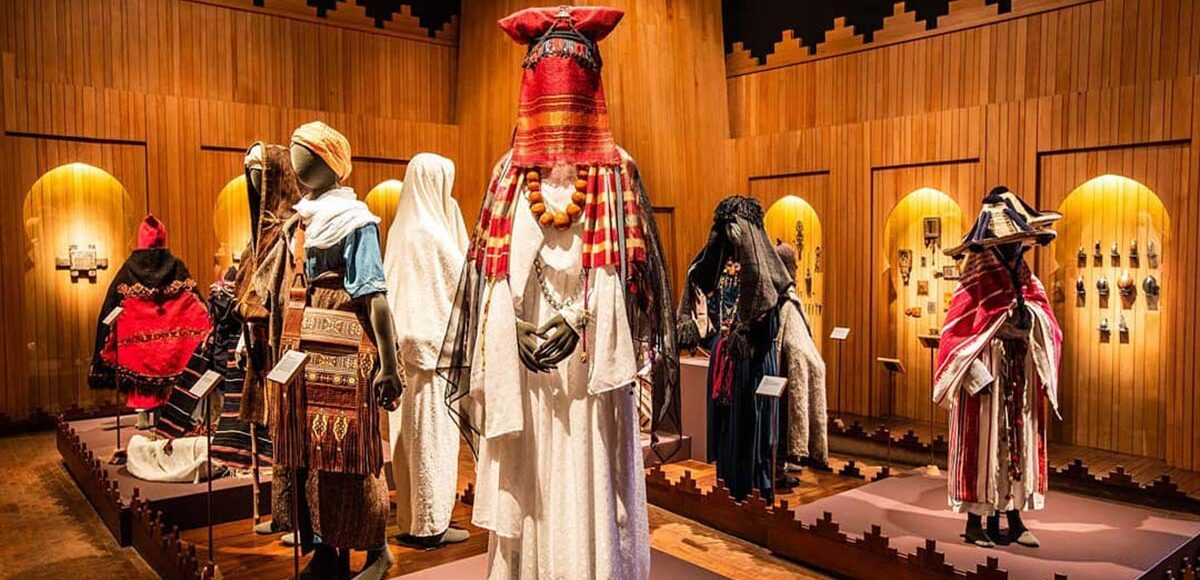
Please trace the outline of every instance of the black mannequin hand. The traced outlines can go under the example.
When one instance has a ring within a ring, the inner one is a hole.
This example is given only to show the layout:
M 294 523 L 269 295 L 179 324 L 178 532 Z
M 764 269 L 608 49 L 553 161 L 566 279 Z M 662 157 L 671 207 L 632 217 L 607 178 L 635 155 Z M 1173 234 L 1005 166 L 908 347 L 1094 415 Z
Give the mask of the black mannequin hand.
M 393 411 L 398 408 L 400 401 L 400 397 L 404 389 L 404 385 L 398 374 L 394 371 L 388 372 L 382 370 L 376 375 L 373 386 L 380 406 L 386 410 Z
M 547 367 L 555 366 L 572 354 L 579 341 L 579 335 L 566 321 L 562 314 L 557 314 L 543 325 L 536 333 L 546 341 L 536 350 L 535 356 L 538 362 Z
M 533 372 L 547 372 L 551 369 L 539 361 L 535 353 L 539 350 L 538 345 L 541 335 L 533 324 L 518 319 L 516 325 L 517 339 L 519 356 L 522 363 L 527 369 Z

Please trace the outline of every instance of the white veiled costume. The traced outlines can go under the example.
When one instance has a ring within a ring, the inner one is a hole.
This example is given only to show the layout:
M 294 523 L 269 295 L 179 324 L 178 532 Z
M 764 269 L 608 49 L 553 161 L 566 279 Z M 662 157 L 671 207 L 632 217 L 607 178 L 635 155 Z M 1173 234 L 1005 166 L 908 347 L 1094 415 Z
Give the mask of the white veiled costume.
M 484 407 L 478 462 L 473 524 L 493 531 L 490 549 L 490 578 L 497 580 L 512 578 L 646 578 L 649 570 L 649 544 L 642 455 L 635 396 L 631 387 L 637 369 L 621 282 L 613 265 L 592 271 L 590 303 L 592 320 L 574 353 L 547 374 L 530 373 L 519 361 L 515 325 L 518 317 L 539 327 L 557 314 L 541 293 L 534 266 L 535 257 L 541 257 L 544 280 L 559 299 L 571 297 L 580 305 L 582 229 L 578 224 L 565 231 L 541 227 L 533 218 L 524 196 L 517 196 L 512 234 L 510 275 L 489 287 L 472 367 L 471 398 Z M 573 193 L 574 167 L 555 172 L 543 182 L 542 192 L 549 206 L 560 210 Z M 571 321 L 578 316 L 578 307 L 566 316 Z M 587 363 L 580 357 L 586 339 Z
M 448 529 L 457 493 L 459 432 L 444 403 L 446 382 L 435 375 L 435 366 L 450 314 L 469 239 L 457 203 L 451 195 L 455 174 L 453 161 L 435 154 L 423 153 L 414 156 L 408 166 L 394 222 L 389 232 L 384 265 L 389 288 L 388 298 L 394 318 L 400 358 L 405 367 L 407 383 L 398 408 L 389 414 L 389 436 L 400 532 L 420 537 L 437 535 Z

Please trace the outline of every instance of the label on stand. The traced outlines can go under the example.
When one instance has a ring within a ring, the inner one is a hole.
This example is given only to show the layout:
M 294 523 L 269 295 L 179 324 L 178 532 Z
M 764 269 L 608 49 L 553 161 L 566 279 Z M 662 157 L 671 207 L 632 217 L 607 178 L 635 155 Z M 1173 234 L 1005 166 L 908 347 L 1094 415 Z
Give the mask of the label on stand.
M 843 341 L 847 339 L 850 333 L 850 327 L 835 327 L 832 331 L 829 338 L 833 340 Z
M 275 366 L 268 374 L 266 378 L 270 381 L 285 385 L 292 381 L 308 359 L 308 354 L 300 351 L 292 350 L 288 350 L 281 357 L 279 361 Z
M 756 390 L 755 395 L 764 396 L 777 398 L 781 397 L 787 384 L 787 379 L 782 377 L 766 375 L 761 380 Z
M 189 391 L 190 394 L 198 399 L 205 398 L 222 378 L 220 374 L 213 370 L 208 370 L 202 375 Z
M 103 325 L 111 327 L 116 320 L 123 312 L 123 307 L 117 306 L 111 310 L 109 314 L 101 321 Z

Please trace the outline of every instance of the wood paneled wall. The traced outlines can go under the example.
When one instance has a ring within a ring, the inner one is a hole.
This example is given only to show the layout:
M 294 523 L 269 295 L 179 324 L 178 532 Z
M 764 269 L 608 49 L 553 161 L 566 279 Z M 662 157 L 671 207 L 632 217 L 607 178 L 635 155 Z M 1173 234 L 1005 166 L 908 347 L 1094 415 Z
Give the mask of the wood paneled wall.
M 1005 184 L 1039 207 L 1056 210 L 1066 196 L 1093 177 L 1111 173 L 1133 179 L 1161 197 L 1169 215 L 1172 257 L 1163 252 L 1162 341 L 1168 353 L 1194 353 L 1200 348 L 1194 304 L 1200 303 L 1200 275 L 1194 265 L 1200 227 L 1200 144 L 1200 3 L 1177 0 L 1093 0 L 892 43 L 784 66 L 731 70 L 727 82 L 735 190 L 754 189 L 761 180 L 782 176 L 827 173 L 828 200 L 811 200 L 823 223 L 828 261 L 825 325 L 853 328 L 843 353 L 845 401 L 831 400 L 832 409 L 879 416 L 886 410 L 886 377 L 874 360 L 900 351 L 888 338 L 896 336 L 888 307 L 881 233 L 898 198 L 919 187 L 939 188 L 957 202 L 969 224 L 989 187 Z M 1065 363 L 1060 378 L 1065 420 L 1052 433 L 1057 440 L 1164 458 L 1173 465 L 1200 469 L 1200 364 L 1191 356 L 1158 357 L 1112 356 L 1113 376 L 1134 378 L 1098 383 L 1075 362 Z M 906 360 L 913 383 L 897 392 L 897 413 L 914 418 L 927 418 L 928 362 Z M 1031 259 L 1049 287 L 1057 248 L 1035 250 Z M 836 376 L 836 359 L 826 355 L 831 377 Z
M 26 259 L 0 259 L 0 418 L 20 420 L 36 413 L 90 407 L 112 400 L 108 393 L 91 393 L 85 382 L 100 299 L 131 246 L 108 247 L 104 236 L 133 235 L 136 223 L 149 210 L 166 222 L 170 247 L 186 262 L 203 289 L 218 271 L 220 244 L 238 236 L 237 229 L 220 224 L 221 212 L 233 215 L 217 198 L 224 187 L 241 174 L 244 149 L 254 140 L 285 144 L 295 126 L 319 118 L 345 133 L 352 143 L 355 169 L 347 181 L 362 196 L 386 179 L 402 179 L 406 161 L 421 150 L 458 157 L 458 128 L 454 123 L 457 47 L 452 40 L 356 29 L 336 19 L 302 18 L 292 13 L 239 7 L 237 2 L 196 2 L 188 0 L 15 0 L 0 3 L 0 100 L 4 101 L 0 140 L 0 242 L 6 248 L 29 248 L 22 208 L 31 194 L 45 199 L 47 185 L 65 215 L 42 215 L 43 244 Z M 58 221 L 79 214 L 69 204 L 87 202 L 105 187 L 101 178 L 33 186 L 47 171 L 74 162 L 86 163 L 112 176 L 128 195 L 127 224 L 103 235 L 74 230 L 69 243 L 98 243 L 112 263 L 95 284 L 74 283 L 46 257 L 66 255 L 65 242 L 48 235 L 60 231 Z M 56 292 L 46 294 L 46 279 Z

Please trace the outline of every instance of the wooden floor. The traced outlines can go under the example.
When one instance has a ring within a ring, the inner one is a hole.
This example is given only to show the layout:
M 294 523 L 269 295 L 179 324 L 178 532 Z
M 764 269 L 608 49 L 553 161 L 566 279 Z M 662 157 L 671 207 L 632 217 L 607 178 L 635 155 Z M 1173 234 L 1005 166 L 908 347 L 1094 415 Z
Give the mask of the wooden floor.
M 882 466 L 855 461 L 865 478 L 843 476 L 837 473 L 848 463 L 849 457 L 831 456 L 829 462 L 833 471 L 829 472 L 805 468 L 802 472 L 788 474 L 799 479 L 799 485 L 789 490 L 783 490 L 776 494 L 775 504 L 786 501 L 793 506 L 814 501 L 864 485 L 881 470 Z M 717 479 L 715 465 L 693 460 L 665 465 L 663 469 L 669 480 L 676 481 L 689 471 L 701 490 L 707 492 L 715 487 Z
M 1162 459 L 1122 454 L 1104 450 L 1052 442 L 1049 446 L 1051 464 L 1055 467 L 1063 467 L 1078 458 L 1082 460 L 1092 474 L 1103 476 L 1121 465 L 1138 483 L 1149 483 L 1164 474 L 1169 475 L 1181 491 L 1200 498 L 1200 471 L 1193 471 L 1170 467 Z M 912 429 L 922 442 L 931 440 L 929 422 L 898 418 L 893 421 L 892 431 L 895 438 Z M 883 419 L 847 415 L 842 419 L 849 424 L 858 420 L 869 432 L 886 423 Z M 946 424 L 934 425 L 933 431 L 935 435 L 947 436 Z

